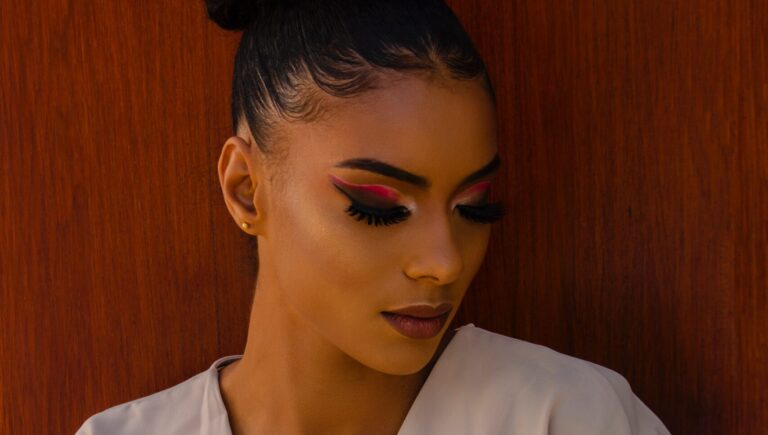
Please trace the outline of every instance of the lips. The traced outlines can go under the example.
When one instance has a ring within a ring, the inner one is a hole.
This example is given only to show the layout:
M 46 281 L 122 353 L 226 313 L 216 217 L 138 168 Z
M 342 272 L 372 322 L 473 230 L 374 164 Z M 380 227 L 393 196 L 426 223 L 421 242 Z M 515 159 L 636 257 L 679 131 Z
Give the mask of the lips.
M 431 338 L 439 334 L 443 329 L 452 308 L 451 303 L 444 303 L 437 307 L 433 307 L 428 305 L 415 305 L 392 311 L 380 313 L 393 328 L 406 337 L 417 339 L 426 339 Z
M 425 319 L 437 317 L 451 311 L 453 305 L 449 303 L 444 303 L 434 307 L 427 305 L 413 305 L 401 309 L 383 312 L 386 313 L 390 313 Z

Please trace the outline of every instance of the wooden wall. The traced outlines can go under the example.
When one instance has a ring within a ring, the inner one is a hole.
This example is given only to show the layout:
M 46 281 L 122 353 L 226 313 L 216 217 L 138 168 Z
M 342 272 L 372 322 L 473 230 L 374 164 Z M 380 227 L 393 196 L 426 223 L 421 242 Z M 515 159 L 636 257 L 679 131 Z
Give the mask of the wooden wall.
M 755 434 L 768 426 L 768 96 L 768 4 L 762 1 L 644 0 L 452 0 L 452 5 L 483 53 L 497 87 L 509 217 L 497 224 L 488 255 L 461 309 L 459 324 L 469 322 L 602 364 L 626 376 L 636 393 L 677 434 Z M 200 1 L 100 2 L 45 0 L 37 2 L 0 2 L 0 433 L 69 435 L 92 413 L 176 384 L 207 368 L 217 357 L 242 352 L 256 267 L 252 244 L 232 222 L 222 200 L 215 169 L 221 142 L 229 135 L 229 81 L 238 35 L 223 32 L 207 21 Z

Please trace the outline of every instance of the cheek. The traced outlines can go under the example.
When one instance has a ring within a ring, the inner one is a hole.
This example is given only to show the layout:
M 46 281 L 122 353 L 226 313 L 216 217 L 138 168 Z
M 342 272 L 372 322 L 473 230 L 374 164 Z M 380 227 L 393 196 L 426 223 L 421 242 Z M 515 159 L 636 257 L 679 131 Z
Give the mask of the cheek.
M 457 243 L 460 247 L 461 253 L 464 263 L 464 268 L 461 279 L 461 283 L 456 283 L 456 287 L 465 291 L 469 286 L 484 261 L 491 234 L 491 227 L 487 225 L 468 224 L 463 222 L 460 229 L 457 232 Z
M 343 318 L 375 311 L 381 295 L 370 294 L 385 261 L 381 254 L 374 249 L 366 235 L 365 224 L 356 221 L 344 213 L 345 206 L 336 205 L 342 202 L 316 192 L 305 194 L 297 194 L 296 198 L 307 198 L 300 200 L 291 200 L 289 196 L 280 206 L 279 221 L 273 226 L 276 233 L 274 253 L 274 267 L 280 281 L 281 291 L 289 303 L 304 317 L 316 323 L 340 322 Z M 354 230 L 355 225 L 362 227 Z

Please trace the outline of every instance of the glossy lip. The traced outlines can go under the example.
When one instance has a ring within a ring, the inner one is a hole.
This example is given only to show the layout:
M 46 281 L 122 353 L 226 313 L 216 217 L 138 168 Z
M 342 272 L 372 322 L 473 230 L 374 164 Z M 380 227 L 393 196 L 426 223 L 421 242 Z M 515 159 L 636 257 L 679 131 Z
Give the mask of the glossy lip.
M 389 312 L 382 312 L 381 315 L 390 325 L 394 329 L 404 336 L 415 339 L 428 339 L 437 336 L 443 329 L 451 312 L 449 311 L 435 317 L 423 318 L 400 314 L 396 314 Z
M 446 302 L 434 307 L 430 305 L 422 304 L 409 306 L 395 310 L 386 311 L 383 313 L 390 313 L 404 315 L 424 319 L 428 319 L 437 317 L 449 312 L 450 312 L 453 307 L 451 303 Z

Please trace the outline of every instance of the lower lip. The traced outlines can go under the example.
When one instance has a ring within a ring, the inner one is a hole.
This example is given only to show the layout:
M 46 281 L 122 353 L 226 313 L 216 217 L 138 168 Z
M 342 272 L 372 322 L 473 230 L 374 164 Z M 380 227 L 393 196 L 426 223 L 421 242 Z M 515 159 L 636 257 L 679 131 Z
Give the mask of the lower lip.
M 416 339 L 426 339 L 431 338 L 439 334 L 445 324 L 450 311 L 442 315 L 432 318 L 422 318 L 386 312 L 382 312 L 382 316 L 386 319 L 393 328 L 405 336 Z

